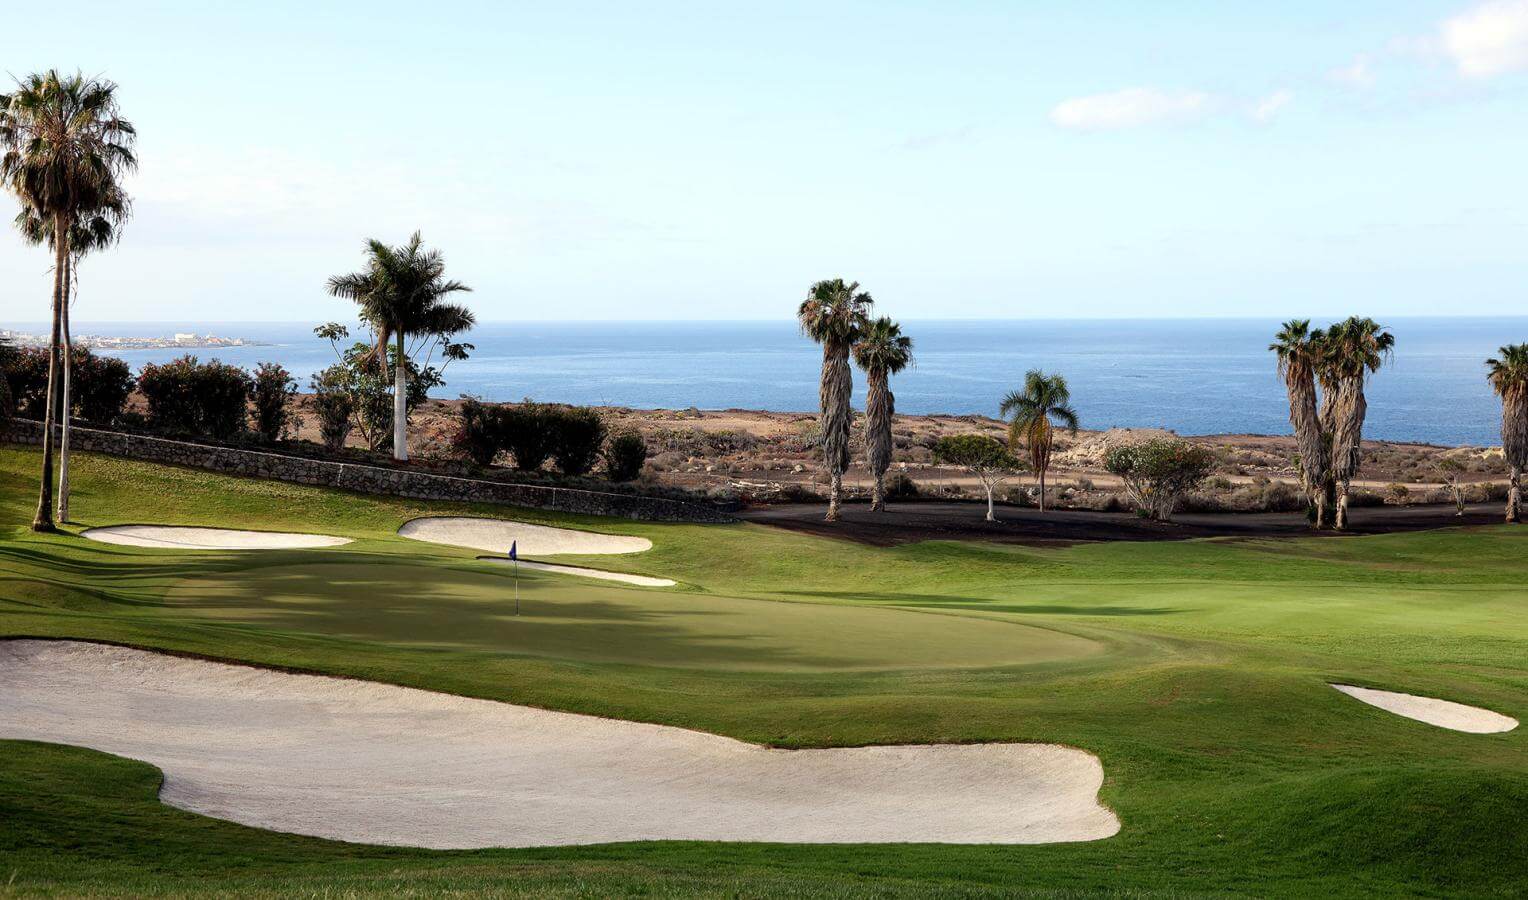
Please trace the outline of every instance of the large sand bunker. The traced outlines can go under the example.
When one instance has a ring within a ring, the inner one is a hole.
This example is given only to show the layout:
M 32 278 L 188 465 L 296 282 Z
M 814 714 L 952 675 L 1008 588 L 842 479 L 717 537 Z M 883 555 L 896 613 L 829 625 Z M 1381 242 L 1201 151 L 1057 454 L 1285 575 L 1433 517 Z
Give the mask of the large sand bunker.
M 88 539 L 110 544 L 143 547 L 209 550 L 280 549 L 329 547 L 351 543 L 351 539 L 327 535 L 235 530 L 203 527 L 149 525 L 123 525 L 88 529 L 81 534 Z
M 469 548 L 496 553 L 507 553 L 512 543 L 517 544 L 518 555 L 543 556 L 561 554 L 624 554 L 651 550 L 652 542 L 645 538 L 589 532 L 503 520 L 471 517 L 423 517 L 406 522 L 398 531 L 401 536 L 421 541 Z
M 821 843 L 854 842 L 1034 843 L 1099 839 L 1118 832 L 1118 820 L 1095 798 L 1104 774 L 1097 758 L 1078 749 L 1036 744 L 905 746 L 795 751 L 773 750 L 699 732 L 528 708 L 368 682 L 276 672 L 84 642 L 0 641 L 0 737 L 80 745 L 148 762 L 165 771 L 162 800 L 177 807 L 263 828 L 345 840 L 441 848 L 555 845 L 666 839 Z
M 1334 683 L 1333 688 L 1363 702 L 1395 714 L 1439 727 L 1470 733 L 1497 733 L 1510 731 L 1518 726 L 1518 720 L 1489 710 L 1444 700 Z

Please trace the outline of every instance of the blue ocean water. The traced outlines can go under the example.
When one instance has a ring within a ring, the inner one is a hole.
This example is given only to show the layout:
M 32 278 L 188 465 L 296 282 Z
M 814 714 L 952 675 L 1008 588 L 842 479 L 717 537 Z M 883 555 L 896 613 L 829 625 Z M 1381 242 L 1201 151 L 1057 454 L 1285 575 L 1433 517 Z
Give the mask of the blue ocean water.
M 915 340 L 916 366 L 893 380 L 898 410 L 907 413 L 996 414 L 1000 397 L 1034 367 L 1066 375 L 1085 427 L 1165 427 L 1186 434 L 1288 432 L 1287 409 L 1268 344 L 1279 323 L 1272 320 L 1096 320 L 908 321 L 904 328 Z M 483 323 L 466 338 L 477 346 L 471 359 L 449 367 L 442 398 L 468 393 L 492 400 L 530 399 L 640 407 L 806 411 L 816 409 L 820 351 L 789 321 L 711 322 Z M 1385 321 L 1398 338 L 1394 360 L 1370 381 L 1367 436 L 1447 444 L 1490 444 L 1498 441 L 1499 406 L 1484 378 L 1483 361 L 1504 343 L 1528 341 L 1528 317 L 1514 318 L 1403 318 Z M 247 367 L 266 360 L 279 361 L 302 380 L 334 361 L 329 345 L 311 335 L 312 323 L 136 323 L 78 322 L 76 333 L 159 337 L 189 331 L 262 341 L 271 345 L 195 352 Z M 177 350 L 123 352 L 134 366 L 179 355 Z M 38 322 L 5 326 L 39 332 Z

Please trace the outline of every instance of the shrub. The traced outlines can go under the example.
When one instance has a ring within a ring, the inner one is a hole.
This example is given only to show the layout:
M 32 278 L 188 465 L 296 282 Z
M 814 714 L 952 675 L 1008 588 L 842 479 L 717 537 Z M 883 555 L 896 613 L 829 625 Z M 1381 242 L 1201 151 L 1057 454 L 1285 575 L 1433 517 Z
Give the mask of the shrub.
M 610 438 L 604 452 L 607 471 L 611 481 L 623 482 L 635 479 L 640 473 L 647 457 L 647 446 L 641 435 L 634 430 L 624 432 Z
M 337 365 L 327 368 L 310 379 L 310 389 L 314 394 L 307 401 L 309 407 L 317 416 L 322 441 L 327 450 L 337 452 L 343 448 L 353 426 L 352 419 L 356 405 L 348 386 L 348 378 L 344 366 Z
M 884 495 L 887 500 L 902 500 L 918 498 L 920 492 L 917 483 L 903 471 L 892 471 L 885 476 L 884 483 Z
M 254 430 L 264 440 L 273 442 L 285 436 L 289 430 L 300 424 L 289 410 L 289 401 L 295 396 L 297 383 L 280 363 L 260 363 L 254 374 L 253 385 Z
M 43 417 L 48 378 L 49 354 L 45 348 L 35 347 L 22 347 L 13 349 L 5 363 L 5 376 L 12 402 L 11 408 L 25 418 L 41 420 Z
M 1199 485 L 1210 472 L 1214 464 L 1214 455 L 1207 449 L 1176 438 L 1155 438 L 1137 443 L 1118 445 L 1110 448 L 1105 455 L 1105 468 L 1122 479 L 1127 493 L 1142 515 L 1158 521 L 1168 521 L 1185 495 Z
M 72 415 L 98 424 L 109 424 L 118 418 L 134 384 L 130 368 L 122 359 L 93 355 L 86 346 L 73 347 L 70 388 Z M 33 420 L 43 418 L 48 378 L 49 352 L 43 347 L 12 348 L 1 364 L 11 400 L 5 407 Z
M 512 454 L 515 468 L 524 471 L 535 471 L 540 469 L 553 450 L 553 439 L 552 426 L 549 422 L 551 411 L 547 406 L 526 399 L 517 405 L 501 407 L 498 415 L 501 446 Z
M 1397 482 L 1387 485 L 1386 492 L 1391 502 L 1402 505 L 1408 504 L 1411 496 L 1411 492 L 1407 485 Z
M 74 416 L 90 422 L 100 424 L 111 424 L 119 418 L 135 384 L 129 364 L 120 358 L 93 355 L 87 348 L 79 347 L 74 349 L 70 391 Z
M 153 428 L 179 434 L 197 435 L 225 439 L 235 436 L 244 428 L 249 395 L 252 388 L 250 376 L 240 368 L 213 360 L 203 364 L 194 356 L 188 355 L 162 364 L 146 364 L 140 372 L 139 389 L 147 401 L 149 423 Z
M 452 445 L 456 452 L 481 466 L 489 466 L 498 454 L 502 444 L 499 410 L 495 407 L 489 406 L 472 397 L 463 397 L 457 426 L 451 440 Z
M 591 470 L 598 459 L 607 431 L 605 423 L 596 411 L 588 407 L 559 407 L 549 410 L 544 420 L 551 438 L 551 453 L 559 470 L 565 475 L 574 476 L 585 474 Z

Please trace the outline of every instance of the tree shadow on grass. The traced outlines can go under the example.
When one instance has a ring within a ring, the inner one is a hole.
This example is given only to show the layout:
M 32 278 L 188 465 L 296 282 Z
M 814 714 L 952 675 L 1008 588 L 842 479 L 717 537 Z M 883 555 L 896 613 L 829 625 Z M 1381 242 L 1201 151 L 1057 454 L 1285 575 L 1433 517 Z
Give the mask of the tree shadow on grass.
M 1141 607 L 1110 605 L 1072 604 L 1034 604 L 1015 601 L 959 596 L 892 592 L 819 591 L 785 591 L 783 595 L 796 597 L 844 600 L 874 604 L 880 606 L 886 605 L 1024 613 L 1096 616 L 1143 616 L 1176 614 L 1182 610 L 1170 607 Z

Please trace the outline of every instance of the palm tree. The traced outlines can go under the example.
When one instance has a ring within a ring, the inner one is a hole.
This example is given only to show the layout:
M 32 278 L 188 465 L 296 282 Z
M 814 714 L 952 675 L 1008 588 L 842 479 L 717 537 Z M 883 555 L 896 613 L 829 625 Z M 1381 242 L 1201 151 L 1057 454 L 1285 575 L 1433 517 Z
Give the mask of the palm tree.
M 1039 510 L 1045 511 L 1045 480 L 1053 447 L 1055 427 L 1064 427 L 1073 435 L 1078 429 L 1078 415 L 1070 405 L 1070 394 L 1065 378 L 1060 375 L 1048 375 L 1037 369 L 1026 372 L 1024 389 L 1006 394 L 1000 405 L 1000 416 L 1010 417 L 1009 446 L 1016 451 L 1021 442 L 1025 445 L 1032 466 L 1037 474 L 1039 490 Z
M 1528 343 L 1500 347 L 1500 358 L 1487 359 L 1488 381 L 1502 400 L 1503 406 L 1501 429 L 1504 455 L 1510 468 L 1510 478 L 1505 521 L 1512 523 L 1520 522 L 1521 473 L 1528 464 Z
M 449 337 L 472 328 L 476 319 L 464 306 L 443 302 L 447 295 L 472 289 L 456 281 L 444 279 L 444 258 L 438 250 L 423 251 L 421 234 L 415 231 L 407 244 L 392 248 L 373 238 L 366 245 L 367 267 L 364 271 L 330 278 L 328 288 L 330 294 L 355 301 L 360 307 L 360 318 L 375 332 L 377 343 L 373 358 L 386 369 L 389 339 L 396 340 L 394 367 L 394 460 L 407 461 L 407 395 L 408 335 L 429 342 L 440 340 L 450 351 Z
M 33 210 L 39 218 L 52 221 L 53 233 L 64 237 L 54 241 L 54 279 L 49 350 L 50 360 L 44 419 L 42 475 L 38 509 L 31 527 L 37 531 L 53 530 L 52 491 L 56 415 L 60 373 L 60 344 L 65 297 L 64 282 L 70 256 L 68 239 L 83 211 L 98 210 L 117 185 L 119 175 L 137 164 L 132 148 L 136 133 L 132 125 L 119 115 L 115 83 L 75 75 L 66 77 L 52 71 L 18 80 L 14 93 L 0 96 L 0 178 L 25 209 Z
M 1302 482 L 1308 501 L 1314 508 L 1313 527 L 1320 528 L 1325 524 L 1327 509 L 1325 487 L 1329 466 L 1327 440 L 1318 408 L 1315 375 L 1324 333 L 1320 330 L 1311 331 L 1309 319 L 1285 322 L 1268 348 L 1277 355 L 1279 373 L 1285 383 L 1290 403 L 1290 416 L 1299 456 Z
M 1361 462 L 1362 429 L 1367 409 L 1364 387 L 1367 376 L 1378 371 L 1393 352 L 1395 337 L 1372 318 L 1355 316 L 1329 327 L 1320 343 L 1318 375 L 1330 397 L 1326 413 L 1331 431 L 1330 480 L 1334 484 L 1336 497 L 1335 528 L 1342 531 L 1348 525 L 1348 496 L 1351 479 L 1358 473 Z
M 69 522 L 69 461 L 71 413 L 72 340 L 69 321 L 71 304 L 78 285 L 73 276 L 81 257 L 92 251 L 106 248 L 120 240 L 121 229 L 130 214 L 130 202 L 120 188 L 114 185 L 101 199 L 102 207 L 92 210 L 81 210 L 68 235 L 68 257 L 63 279 L 64 299 L 61 312 L 61 399 L 59 405 L 61 423 L 58 457 L 57 520 Z M 28 243 L 54 245 L 54 222 L 29 208 L 23 208 L 15 218 L 14 223 Z
M 889 376 L 900 372 L 912 363 L 912 339 L 902 334 L 899 325 L 888 317 L 881 317 L 867 323 L 853 349 L 854 361 L 866 375 L 867 385 L 865 447 L 867 464 L 874 478 L 871 511 L 884 511 L 884 476 L 891 462 L 892 448 L 892 420 L 895 413 L 894 395 L 889 388 Z
M 830 501 L 826 521 L 836 521 L 839 517 L 843 473 L 848 467 L 851 420 L 850 401 L 852 390 L 852 375 L 849 362 L 850 351 L 868 324 L 868 308 L 874 302 L 869 293 L 860 291 L 858 282 L 847 283 L 841 278 L 816 282 L 798 309 L 798 318 L 803 332 L 823 346 L 823 360 L 820 383 L 821 437 L 825 463 L 830 475 Z

